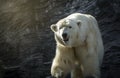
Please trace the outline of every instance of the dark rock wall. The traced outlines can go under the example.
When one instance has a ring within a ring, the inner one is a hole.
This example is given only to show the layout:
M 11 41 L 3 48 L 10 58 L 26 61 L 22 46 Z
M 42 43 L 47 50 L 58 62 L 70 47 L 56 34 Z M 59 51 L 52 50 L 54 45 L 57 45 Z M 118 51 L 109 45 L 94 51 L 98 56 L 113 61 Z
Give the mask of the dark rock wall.
M 53 35 L 53 33 L 50 29 L 50 25 L 53 23 L 70 14 L 76 12 L 87 13 L 92 15 L 95 16 L 98 21 L 100 29 L 101 30 L 105 48 L 105 54 L 103 64 L 101 68 L 102 74 L 102 78 L 119 78 L 120 76 L 119 74 L 120 70 L 120 28 L 120 19 L 120 1 L 118 0 L 0 0 L 0 78 L 46 78 L 51 75 L 50 74 L 50 68 L 52 60 L 55 54 L 55 43 Z
M 120 40 L 120 34 L 119 36 L 120 30 L 120 10 L 117 9 L 120 9 L 120 1 L 118 0 L 98 0 L 97 3 L 96 3 L 99 8 L 100 12 L 97 17 L 98 17 L 99 25 L 100 26 L 103 37 L 104 44 L 105 48 L 105 53 L 103 63 L 102 70 L 101 68 L 102 72 L 102 78 L 119 78 L 120 76 L 119 71 L 120 73 L 120 42 L 119 44 Z

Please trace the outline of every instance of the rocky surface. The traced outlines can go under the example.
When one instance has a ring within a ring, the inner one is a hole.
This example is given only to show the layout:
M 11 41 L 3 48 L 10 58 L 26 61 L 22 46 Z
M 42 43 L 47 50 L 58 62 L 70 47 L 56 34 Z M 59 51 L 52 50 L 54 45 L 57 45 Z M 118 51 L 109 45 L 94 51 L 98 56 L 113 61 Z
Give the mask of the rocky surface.
M 100 29 L 101 30 L 105 48 L 105 53 L 103 63 L 102 67 L 101 65 L 102 77 L 100 78 L 119 78 L 120 76 L 119 71 L 120 73 L 120 26 L 120 9 L 120 1 L 118 0 L 66 0 L 34 0 L 36 1 L 30 0 L 0 0 L 0 78 L 50 78 L 50 69 L 51 63 L 55 53 L 55 42 L 54 40 L 52 31 L 50 29 L 50 25 L 55 22 L 64 17 L 72 13 L 77 12 L 86 13 L 95 16 L 98 21 Z

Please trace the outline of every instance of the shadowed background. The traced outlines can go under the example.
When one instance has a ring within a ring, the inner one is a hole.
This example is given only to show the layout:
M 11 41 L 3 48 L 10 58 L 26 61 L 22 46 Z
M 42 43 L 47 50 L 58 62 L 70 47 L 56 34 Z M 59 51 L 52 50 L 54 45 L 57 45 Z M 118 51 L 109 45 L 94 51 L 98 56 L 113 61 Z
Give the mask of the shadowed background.
M 101 30 L 105 48 L 105 54 L 103 64 L 101 68 L 102 74 L 102 78 L 119 78 L 120 76 L 119 71 L 120 73 L 120 1 L 118 0 L 0 0 L 0 78 L 50 78 L 50 68 L 52 60 L 55 54 L 55 43 L 53 35 L 53 33 L 50 29 L 50 24 L 55 23 L 62 18 L 72 13 L 76 12 L 87 13 L 92 15 L 95 16 L 98 21 L 100 29 Z

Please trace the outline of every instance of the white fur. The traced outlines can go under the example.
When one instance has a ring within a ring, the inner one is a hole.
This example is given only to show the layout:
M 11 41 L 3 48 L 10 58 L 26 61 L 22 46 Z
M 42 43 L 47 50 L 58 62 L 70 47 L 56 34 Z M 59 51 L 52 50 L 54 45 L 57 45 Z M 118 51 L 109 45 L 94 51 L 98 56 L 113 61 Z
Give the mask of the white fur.
M 55 35 L 55 39 L 57 43 L 56 50 L 56 54 L 52 64 L 51 71 L 52 76 L 59 77 L 63 76 L 64 78 L 67 74 L 67 73 L 71 72 L 72 78 L 79 78 L 83 77 L 92 76 L 95 78 L 99 78 L 100 76 L 100 66 L 102 62 L 104 51 L 103 44 L 101 36 L 97 23 L 96 19 L 93 16 L 85 14 L 77 13 L 75 13 L 68 16 L 69 17 L 64 18 L 57 22 L 57 24 L 52 25 L 51 28 L 53 31 Z M 68 34 L 69 40 L 70 41 L 65 42 L 63 41 L 62 36 L 62 35 L 64 32 Z M 70 25 L 73 28 L 69 28 Z M 77 73 L 83 73 L 79 75 Z

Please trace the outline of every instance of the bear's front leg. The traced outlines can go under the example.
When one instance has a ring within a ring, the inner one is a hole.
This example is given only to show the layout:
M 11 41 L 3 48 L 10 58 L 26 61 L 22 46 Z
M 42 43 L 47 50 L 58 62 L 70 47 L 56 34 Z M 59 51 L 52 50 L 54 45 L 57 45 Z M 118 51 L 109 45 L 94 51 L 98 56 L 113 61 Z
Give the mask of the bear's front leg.
M 52 64 L 51 71 L 51 75 L 56 78 L 65 78 L 65 77 L 70 70 L 71 70 L 70 66 L 66 64 L 67 62 L 67 58 L 66 60 L 63 56 L 63 58 L 59 57 L 60 58 L 56 57 L 55 57 Z
M 74 65 L 74 61 L 75 61 L 73 52 L 72 48 L 71 48 L 57 47 L 56 52 L 56 54 L 52 64 L 51 71 L 51 75 L 57 78 L 65 78 L 66 75 L 73 69 Z
M 80 47 L 82 48 L 76 47 L 76 55 L 81 63 L 82 69 L 83 74 L 84 78 L 100 78 L 100 69 L 99 66 L 100 68 L 98 56 L 96 51 L 90 49 L 92 49 L 93 48 L 88 48 L 88 45 L 86 48 L 86 45 L 82 46 Z M 94 52 L 92 53 L 91 51 L 92 51 Z
M 83 67 L 83 71 L 85 78 L 100 78 L 100 71 L 98 59 L 99 58 L 95 57 L 95 55 L 90 56 L 92 55 L 88 55 L 87 58 L 83 59 L 86 61 L 84 62 L 82 62 Z

